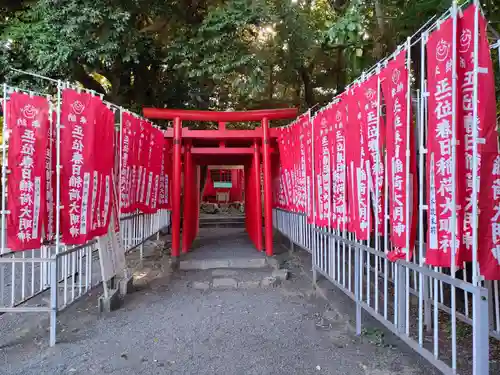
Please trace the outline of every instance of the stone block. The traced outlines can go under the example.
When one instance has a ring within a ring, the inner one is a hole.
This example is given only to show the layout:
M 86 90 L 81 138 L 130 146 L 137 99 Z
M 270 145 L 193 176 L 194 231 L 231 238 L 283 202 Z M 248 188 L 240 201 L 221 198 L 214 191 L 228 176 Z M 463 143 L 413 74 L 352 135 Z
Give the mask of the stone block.
M 134 282 L 133 276 L 130 276 L 126 278 L 121 278 L 118 282 L 118 287 L 120 295 L 123 296 L 133 293 L 135 291 Z
M 196 281 L 192 283 L 192 287 L 193 289 L 202 290 L 207 290 L 211 287 L 210 286 L 208 282 L 202 282 Z
M 268 265 L 275 269 L 279 269 L 280 266 L 280 262 L 278 258 L 274 257 L 266 257 L 266 261 Z
M 286 269 L 274 269 L 272 273 L 272 277 L 274 277 L 278 280 L 283 281 L 283 280 L 287 280 L 289 275 L 289 271 Z
M 228 277 L 237 275 L 238 272 L 236 270 L 226 269 L 216 269 L 212 271 L 212 276 L 215 277 Z
M 213 288 L 237 288 L 237 282 L 235 279 L 229 278 L 217 278 L 213 280 L 212 284 Z
M 179 257 L 171 257 L 170 260 L 170 269 L 173 271 L 179 270 L 180 266 L 180 262 Z
M 109 293 L 108 298 L 105 298 L 104 295 L 100 296 L 98 302 L 98 307 L 100 312 L 110 312 L 116 310 L 121 306 L 121 302 L 120 293 L 119 289 L 109 289 Z
M 254 258 L 250 259 L 235 259 L 229 260 L 229 268 L 238 268 L 242 269 L 255 268 L 262 268 L 266 267 L 266 261 L 264 258 L 260 258 L 252 259 Z
M 245 289 L 251 289 L 260 287 L 261 282 L 258 280 L 253 280 L 251 281 L 244 281 L 238 282 L 238 288 Z
M 202 261 L 202 267 L 201 269 L 205 270 L 214 269 L 218 269 L 229 268 L 229 263 L 231 263 L 227 260 L 211 259 L 213 260 L 206 260 Z
M 262 287 L 266 287 L 270 288 L 278 286 L 279 282 L 276 278 L 272 276 L 269 276 L 262 279 L 261 284 Z
M 201 269 L 203 261 L 189 260 L 184 260 L 186 261 L 180 261 L 179 263 L 179 267 L 177 267 L 181 270 L 190 270 Z

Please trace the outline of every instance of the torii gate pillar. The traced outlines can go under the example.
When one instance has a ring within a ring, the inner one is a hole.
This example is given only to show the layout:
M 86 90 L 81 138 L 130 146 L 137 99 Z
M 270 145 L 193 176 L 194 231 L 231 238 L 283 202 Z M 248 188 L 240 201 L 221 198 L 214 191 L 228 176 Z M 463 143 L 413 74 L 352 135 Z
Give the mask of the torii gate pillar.
M 151 119 L 174 120 L 173 132 L 166 131 L 166 137 L 173 137 L 172 226 L 172 255 L 175 259 L 180 256 L 181 189 L 182 151 L 182 145 L 183 139 L 188 145 L 185 152 L 186 169 L 184 187 L 192 185 L 193 174 L 191 161 L 198 163 L 205 163 L 216 160 L 218 164 L 227 164 L 228 156 L 234 162 L 243 163 L 253 157 L 256 164 L 255 181 L 258 193 L 256 200 L 259 207 L 253 214 L 258 216 L 256 220 L 257 226 L 253 226 L 256 247 L 261 251 L 262 245 L 262 218 L 260 206 L 260 159 L 258 144 L 261 140 L 264 178 L 263 184 L 264 190 L 264 220 L 265 248 L 267 257 L 273 255 L 272 185 L 271 144 L 273 134 L 269 126 L 269 121 L 274 120 L 295 118 L 298 112 L 297 108 L 292 108 L 230 112 L 184 110 L 152 108 L 143 108 L 144 116 Z M 182 129 L 182 120 L 187 121 L 214 121 L 219 122 L 219 130 L 200 130 Z M 225 128 L 225 122 L 250 122 L 259 121 L 263 127 L 251 130 L 229 130 Z M 190 222 L 185 225 L 183 252 L 187 252 L 194 237 L 193 229 Z M 191 209 L 193 202 L 187 202 L 184 220 L 195 220 L 188 213 Z M 220 143 L 218 147 L 206 147 L 206 141 Z M 240 146 L 244 142 L 248 143 L 247 147 Z M 205 141 L 197 144 L 197 140 Z
M 265 248 L 267 256 L 273 256 L 273 239 L 272 206 L 272 187 L 271 178 L 272 180 L 271 171 L 271 150 L 270 145 L 269 122 L 265 116 L 262 120 L 263 140 L 263 159 L 264 181 L 264 201 L 265 233 Z
M 180 223 L 181 219 L 180 215 L 181 203 L 181 165 L 182 149 L 181 150 L 182 125 L 181 118 L 177 117 L 174 120 L 173 151 L 173 176 L 172 199 L 172 257 L 180 257 Z

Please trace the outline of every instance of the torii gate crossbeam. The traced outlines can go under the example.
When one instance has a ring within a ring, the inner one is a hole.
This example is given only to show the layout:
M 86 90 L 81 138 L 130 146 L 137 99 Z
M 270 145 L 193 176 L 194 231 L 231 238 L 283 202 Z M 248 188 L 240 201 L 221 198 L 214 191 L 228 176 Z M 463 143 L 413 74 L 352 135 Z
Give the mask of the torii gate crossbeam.
M 233 158 L 235 162 L 247 161 L 251 162 L 251 167 L 246 172 L 252 171 L 251 176 L 246 176 L 245 180 L 250 182 L 255 191 L 253 205 L 252 228 L 255 228 L 253 241 L 259 251 L 262 251 L 262 219 L 260 189 L 260 149 L 262 150 L 264 199 L 265 250 L 267 256 L 273 256 L 272 193 L 272 172 L 271 158 L 273 135 L 269 126 L 269 120 L 290 119 L 297 117 L 298 112 L 297 108 L 273 109 L 232 112 L 208 111 L 150 108 L 144 108 L 143 113 L 146 118 L 154 119 L 173 120 L 173 128 L 166 131 L 165 136 L 173 139 L 173 176 L 172 199 L 172 257 L 180 257 L 181 187 L 182 156 L 184 152 L 184 169 L 185 187 L 193 183 L 195 177 L 193 163 L 203 164 L 208 159 L 219 164 L 229 164 Z M 198 202 L 197 196 L 186 196 L 190 190 L 185 188 L 184 204 L 183 241 L 183 252 L 187 252 L 196 234 L 198 224 L 199 206 L 195 211 L 192 202 Z M 192 130 L 182 127 L 182 121 L 207 121 L 219 123 L 219 130 Z M 257 121 L 261 122 L 261 127 L 253 130 L 229 130 L 224 127 L 226 122 L 249 122 Z M 211 142 L 210 148 L 201 142 Z M 248 144 L 245 148 L 241 146 L 244 142 Z M 248 220 L 249 214 L 247 210 L 246 215 Z M 250 209 L 247 204 L 246 210 Z

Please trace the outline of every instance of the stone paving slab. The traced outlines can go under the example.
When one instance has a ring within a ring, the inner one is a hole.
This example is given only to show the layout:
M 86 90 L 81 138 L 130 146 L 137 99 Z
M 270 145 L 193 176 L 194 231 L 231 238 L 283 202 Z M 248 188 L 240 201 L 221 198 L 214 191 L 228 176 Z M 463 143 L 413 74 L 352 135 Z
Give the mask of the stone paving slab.
M 179 270 L 198 270 L 221 269 L 227 268 L 236 269 L 246 269 L 263 268 L 267 268 L 268 266 L 265 259 L 261 258 L 254 258 L 256 259 L 248 258 L 224 259 L 212 259 L 193 259 L 181 260 L 179 264 Z
M 183 256 L 181 260 L 197 260 L 220 259 L 265 259 L 265 254 L 257 251 L 249 239 L 245 230 L 240 228 L 219 228 L 215 229 L 201 228 L 199 234 L 197 241 L 197 246 L 188 253 Z

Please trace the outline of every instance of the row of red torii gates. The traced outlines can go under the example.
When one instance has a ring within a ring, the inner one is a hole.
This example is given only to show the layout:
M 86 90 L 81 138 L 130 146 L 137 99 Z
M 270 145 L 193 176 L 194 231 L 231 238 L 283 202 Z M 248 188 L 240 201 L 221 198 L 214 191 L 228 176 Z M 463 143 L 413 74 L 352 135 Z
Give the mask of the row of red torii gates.
M 268 122 L 275 120 L 296 118 L 298 113 L 297 108 L 246 111 L 242 112 L 224 112 L 147 108 L 143 108 L 144 117 L 151 119 L 173 120 L 173 128 L 169 128 L 165 133 L 165 137 L 173 139 L 173 172 L 171 197 L 172 201 L 172 257 L 179 257 L 181 252 L 181 197 L 183 184 L 184 202 L 182 228 L 182 252 L 187 253 L 198 233 L 200 209 L 200 165 L 243 165 L 245 181 L 245 226 L 250 238 L 259 252 L 263 250 L 263 221 L 261 195 L 261 159 L 263 168 L 264 214 L 264 235 L 266 256 L 273 256 L 273 225 L 272 221 L 273 179 L 279 173 L 279 158 L 276 141 L 276 135 Z M 182 121 L 202 121 L 219 122 L 218 130 L 194 130 L 182 127 Z M 256 122 L 261 122 L 261 126 L 251 130 L 226 130 L 226 122 Z M 184 175 L 184 182 L 182 185 L 182 175 Z

